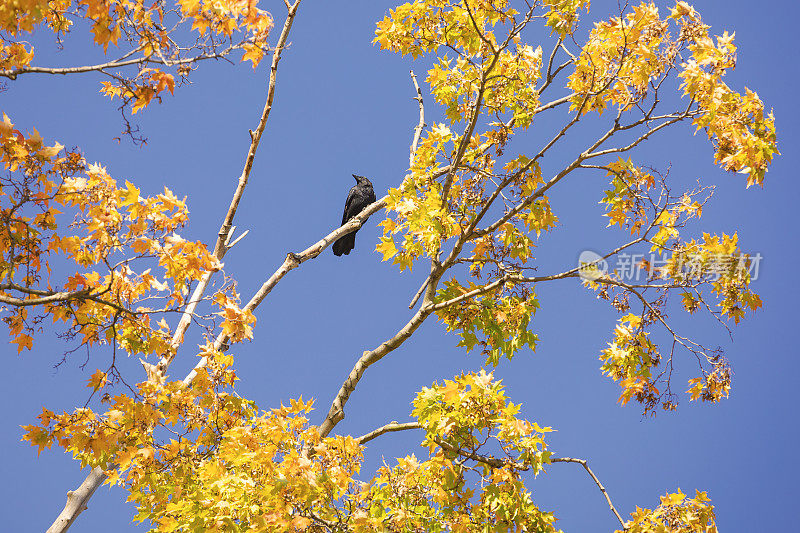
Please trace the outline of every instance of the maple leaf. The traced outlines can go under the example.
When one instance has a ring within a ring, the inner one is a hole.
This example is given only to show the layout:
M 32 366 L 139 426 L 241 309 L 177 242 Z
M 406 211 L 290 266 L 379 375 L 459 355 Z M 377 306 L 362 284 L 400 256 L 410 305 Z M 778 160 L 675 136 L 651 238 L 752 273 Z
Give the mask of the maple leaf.
M 262 59 L 264 55 L 264 51 L 258 46 L 252 45 L 244 45 L 245 52 L 241 59 L 242 62 L 247 61 L 252 61 L 254 71 Z
M 9 136 L 13 133 L 14 129 L 14 125 L 11 121 L 9 117 L 3 112 L 3 120 L 0 124 L 0 136 Z
M 136 203 L 138 203 L 139 199 L 140 189 L 136 188 L 131 182 L 126 180 L 126 190 L 118 190 L 118 195 L 120 199 L 119 206 L 122 207 Z
M 397 253 L 397 248 L 393 240 L 389 237 L 382 237 L 380 243 L 376 247 L 376 251 L 383 254 L 382 261 L 386 261 L 394 257 Z
M 64 147 L 64 146 L 57 142 L 54 146 L 41 148 L 38 152 L 38 155 L 47 159 L 51 159 L 51 158 L 56 156 Z
M 103 387 L 107 384 L 107 374 L 98 369 L 89 379 L 86 387 L 91 388 L 96 390 Z
M 23 348 L 27 348 L 29 351 L 32 347 L 33 339 L 31 336 L 24 334 L 20 333 L 13 340 L 9 341 L 18 345 L 17 350 L 18 354 L 22 352 Z
M 46 448 L 50 448 L 52 444 L 52 440 L 49 431 L 45 428 L 38 426 L 30 425 L 22 426 L 22 428 L 25 432 L 21 440 L 25 441 L 25 440 L 29 441 L 32 445 L 38 447 L 37 456 L 40 455 L 42 450 Z

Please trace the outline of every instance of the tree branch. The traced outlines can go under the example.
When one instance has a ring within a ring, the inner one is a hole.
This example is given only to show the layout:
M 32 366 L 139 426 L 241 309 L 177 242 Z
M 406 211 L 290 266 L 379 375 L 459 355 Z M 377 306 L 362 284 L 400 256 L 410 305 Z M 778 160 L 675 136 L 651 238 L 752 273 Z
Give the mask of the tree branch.
M 509 466 L 515 470 L 520 471 L 526 471 L 530 469 L 530 465 L 522 463 L 516 462 L 510 459 L 501 459 L 489 455 L 479 454 L 473 451 L 468 451 L 450 444 L 439 437 L 434 437 L 434 441 L 441 447 L 446 450 L 477 462 L 485 464 L 494 468 L 502 468 Z
M 634 148 L 639 144 L 661 129 L 681 121 L 696 114 L 692 112 L 688 111 L 680 115 L 651 128 L 631 143 L 625 146 L 608 149 L 596 152 L 591 152 L 587 153 L 584 159 L 587 159 L 615 153 L 620 153 L 628 151 Z
M 412 168 L 414 164 L 414 159 L 417 149 L 419 140 L 423 129 L 425 125 L 424 116 L 424 107 L 422 93 L 413 70 L 411 70 L 410 73 L 416 92 L 414 99 L 418 101 L 419 109 L 419 122 L 415 129 L 412 144 L 410 148 L 410 157 L 409 164 Z
M 12 69 L 0 70 L 0 77 L 4 77 L 12 80 L 16 79 L 19 74 L 36 73 L 56 75 L 64 75 L 91 72 L 103 71 L 107 69 L 142 64 L 157 64 L 170 66 L 189 64 L 208 59 L 218 59 L 226 56 L 233 51 L 242 48 L 238 45 L 234 45 L 220 52 L 211 54 L 201 54 L 193 57 L 171 61 L 150 56 L 131 59 L 125 59 L 142 48 L 136 48 L 124 56 L 115 60 L 100 64 L 75 67 L 23 67 Z
M 412 429 L 421 429 L 422 425 L 418 422 L 399 423 L 395 422 L 390 423 L 385 425 L 356 439 L 359 444 L 362 445 L 386 433 L 402 431 Z
M 447 301 L 436 303 L 432 303 L 422 307 L 425 309 L 432 312 L 442 309 L 479 295 L 485 294 L 503 286 L 506 283 L 514 277 L 510 274 L 506 274 L 495 281 L 472 291 L 463 294 L 457 297 Z
M 11 283 L 0 284 L 0 291 L 18 291 L 25 294 L 39 296 L 36 298 L 19 298 L 0 293 L 0 303 L 11 305 L 17 307 L 26 307 L 61 302 L 78 299 L 90 300 L 126 313 L 133 314 L 137 314 L 120 305 L 91 294 L 92 289 L 83 289 L 75 291 L 49 291 L 33 289 L 15 284 Z
M 526 207 L 541 197 L 564 177 L 577 168 L 580 168 L 584 160 L 602 155 L 630 150 L 656 132 L 664 127 L 680 121 L 692 115 L 687 108 L 683 113 L 649 130 L 628 146 L 596 152 L 597 148 L 610 138 L 617 132 L 633 128 L 650 120 L 669 117 L 669 115 L 662 117 L 650 117 L 648 113 L 641 119 L 626 125 L 620 125 L 619 120 L 622 110 L 618 114 L 613 127 L 600 137 L 587 149 L 577 156 L 575 160 L 559 172 L 544 185 L 516 205 L 493 223 L 484 229 L 474 230 L 472 238 L 490 234 Z M 565 126 L 533 160 L 539 158 L 547 150 L 576 122 L 581 113 L 579 109 L 576 118 Z
M 214 248 L 213 256 L 220 262 L 233 244 L 229 244 L 233 227 L 232 223 L 247 184 L 255 156 L 258 147 L 271 111 L 276 86 L 278 65 L 301 0 L 297 0 L 288 9 L 288 14 L 273 54 L 270 70 L 267 98 L 258 126 L 255 131 L 250 131 L 251 142 L 237 186 L 217 236 Z M 214 273 L 210 271 L 205 273 L 192 295 L 191 300 L 184 312 L 174 333 L 171 345 L 173 349 L 164 356 L 159 364 L 162 374 L 177 354 L 177 347 L 182 343 L 185 332 L 188 328 L 193 314 Z
M 88 508 L 87 503 L 98 487 L 102 484 L 106 477 L 102 469 L 96 466 L 90 473 L 79 487 L 74 491 L 67 491 L 67 502 L 63 510 L 47 531 L 47 533 L 59 533 L 67 531 L 79 514 L 84 510 Z
M 385 196 L 368 206 L 356 216 L 309 247 L 299 253 L 288 252 L 282 264 L 251 298 L 242 310 L 253 312 L 283 277 L 289 272 L 309 260 L 318 257 L 324 250 L 341 237 L 359 229 L 372 214 L 385 207 L 388 196 Z M 207 358 L 203 357 L 183 381 L 186 386 L 190 385 L 199 370 L 206 366 Z M 224 348 L 228 340 L 227 334 L 220 333 L 214 343 L 214 349 L 219 350 Z
M 416 292 L 409 305 L 409 309 L 413 309 L 417 302 L 424 292 L 430 280 L 430 273 L 425 279 L 417 292 Z
M 621 525 L 624 530 L 628 530 L 622 518 L 614 506 L 606 490 L 598 478 L 589 467 L 586 460 L 566 457 L 561 458 L 551 458 L 550 463 L 576 463 L 582 466 L 598 487 L 604 496 L 611 510 Z
M 464 155 L 478 121 L 487 84 L 488 79 L 488 75 L 494 68 L 499 58 L 500 50 L 495 51 L 492 46 L 493 54 L 492 60 L 488 67 L 482 70 L 480 84 L 475 96 L 475 102 L 471 111 L 471 115 L 467 124 L 448 173 L 442 188 L 442 203 L 446 204 L 450 189 L 456 172 Z
M 560 273 L 543 276 L 527 277 L 511 272 L 505 274 L 493 282 L 446 301 L 428 304 L 425 309 L 434 312 L 477 296 L 488 293 L 510 282 L 515 283 L 537 283 L 579 277 L 582 266 L 581 265 Z M 678 288 L 683 286 L 672 284 L 631 285 L 605 277 L 594 280 L 598 283 L 606 283 L 626 288 L 634 292 L 634 288 Z M 655 221 L 643 232 L 642 236 L 627 243 L 598 258 L 596 261 L 604 260 L 634 245 L 646 240 L 647 234 L 655 225 Z
M 218 235 L 213 255 L 220 261 L 230 247 L 229 244 L 232 222 L 245 188 L 259 143 L 272 107 L 276 83 L 278 65 L 301 0 L 297 0 L 288 7 L 288 14 L 273 54 L 270 70 L 267 99 L 258 127 L 255 132 L 250 132 L 251 143 L 238 185 Z M 69 494 L 67 504 L 47 533 L 65 533 L 78 515 L 86 506 L 86 502 L 107 477 L 101 468 L 95 467 L 81 485 L 79 489 L 85 491 L 80 493 L 85 495 L 78 506 L 71 504 Z M 183 336 L 190 323 L 195 309 L 214 272 L 207 272 L 203 277 L 193 293 L 191 300 L 183 314 L 174 334 L 172 344 L 176 345 L 182 343 Z M 174 350 L 162 359 L 157 368 L 162 375 L 176 355 Z
M 344 417 L 344 407 L 367 368 L 403 344 L 425 320 L 431 312 L 423 307 L 418 310 L 405 326 L 398 331 L 395 335 L 371 351 L 365 351 L 359 359 L 344 382 L 333 401 L 325 419 L 319 427 L 320 437 L 326 437 L 332 430 Z

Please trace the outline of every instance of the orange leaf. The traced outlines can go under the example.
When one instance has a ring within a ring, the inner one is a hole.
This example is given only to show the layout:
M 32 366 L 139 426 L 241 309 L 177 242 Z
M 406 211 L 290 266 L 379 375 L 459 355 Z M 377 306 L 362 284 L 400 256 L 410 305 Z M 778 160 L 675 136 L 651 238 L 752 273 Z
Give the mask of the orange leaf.
M 18 344 L 18 355 L 26 347 L 29 351 L 32 347 L 33 338 L 25 334 L 20 334 L 10 342 Z
M 98 369 L 89 379 L 88 382 L 87 387 L 92 388 L 96 390 L 105 386 L 107 382 L 107 374 Z

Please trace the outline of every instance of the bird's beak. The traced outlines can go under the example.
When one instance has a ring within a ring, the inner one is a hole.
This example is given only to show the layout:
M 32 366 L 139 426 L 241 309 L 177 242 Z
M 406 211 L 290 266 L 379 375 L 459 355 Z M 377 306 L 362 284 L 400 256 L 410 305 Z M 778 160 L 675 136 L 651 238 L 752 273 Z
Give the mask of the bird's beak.
M 352 175 L 357 182 L 359 181 L 359 177 L 354 174 L 352 174 Z

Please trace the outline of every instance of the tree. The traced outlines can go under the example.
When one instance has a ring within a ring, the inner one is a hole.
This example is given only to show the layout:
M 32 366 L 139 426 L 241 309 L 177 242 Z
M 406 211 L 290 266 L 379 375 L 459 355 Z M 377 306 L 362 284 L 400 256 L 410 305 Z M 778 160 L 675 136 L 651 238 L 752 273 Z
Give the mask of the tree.
M 179 236 L 189 219 L 185 202 L 168 190 L 148 198 L 129 180 L 122 186 L 102 167 L 4 116 L 0 131 L 3 153 L 0 295 L 9 332 L 20 353 L 32 349 L 48 323 L 63 324 L 62 334 L 75 344 L 111 357 L 89 379 L 91 396 L 84 407 L 59 414 L 44 407 L 38 421 L 25 428 L 24 438 L 41 450 L 56 444 L 93 469 L 51 530 L 65 531 L 101 482 L 122 485 L 143 519 L 159 530 L 522 530 L 553 531 L 555 516 L 535 504 L 526 482 L 550 463 L 575 462 L 583 466 L 625 531 L 714 531 L 714 513 L 706 493 L 668 493 L 654 509 L 638 509 L 626 521 L 585 459 L 554 456 L 545 442 L 550 429 L 525 418 L 490 371 L 535 344 L 536 286 L 575 278 L 621 314 L 601 357 L 603 374 L 621 386 L 620 404 L 636 401 L 647 415 L 678 408 L 671 375 L 682 354 L 697 360 L 697 373 L 687 382 L 689 399 L 717 403 L 729 395 L 731 371 L 722 353 L 680 334 L 666 314 L 670 294 L 689 313 L 708 313 L 725 325 L 762 306 L 750 283 L 754 258 L 741 251 L 736 234 L 687 239 L 688 229 L 710 199 L 711 188 L 686 184 L 635 158 L 644 143 L 669 127 L 689 122 L 709 139 L 719 167 L 746 175 L 746 185 L 761 185 L 776 149 L 774 120 L 754 91 L 734 91 L 722 78 L 736 63 L 732 35 L 712 36 L 697 11 L 683 1 L 664 11 L 647 2 L 625 8 L 580 34 L 589 1 L 506 2 L 429 0 L 400 5 L 378 22 L 374 40 L 382 49 L 432 62 L 425 81 L 443 119 L 426 124 L 431 106 L 411 71 L 419 112 L 405 176 L 397 176 L 395 187 L 359 215 L 299 253 L 292 253 L 243 306 L 234 282 L 222 271 L 224 255 L 240 241 L 233 226 L 273 106 L 278 68 L 302 0 L 268 14 L 249 2 L 178 2 L 177 7 L 118 0 L 107 2 L 37 2 L 0 8 L 4 36 L 0 74 L 14 82 L 24 74 L 100 72 L 109 78 L 100 89 L 119 103 L 126 136 L 136 143 L 144 140 L 129 118 L 187 80 L 199 62 L 237 54 L 254 65 L 271 58 L 266 101 L 231 202 L 213 247 Z M 386 211 L 378 251 L 401 270 L 426 269 L 427 276 L 409 305 L 413 316 L 376 348 L 363 351 L 318 426 L 309 422 L 313 402 L 300 398 L 266 411 L 234 391 L 236 347 L 252 338 L 257 309 L 280 281 L 381 210 Z M 487 368 L 423 387 L 414 400 L 411 423 L 392 422 L 358 437 L 334 433 L 368 368 L 397 350 L 434 314 L 468 352 L 478 351 Z M 582 173 L 596 173 L 609 183 L 602 201 L 610 225 L 621 229 L 619 244 L 569 270 L 539 273 L 536 248 L 559 222 L 550 200 L 562 184 Z M 111 61 L 88 67 L 36 68 L 26 34 L 51 29 L 61 39 L 76 22 L 90 26 L 96 44 L 118 52 Z M 422 429 L 429 457 L 406 456 L 364 477 L 360 472 L 365 444 L 390 433 Z M 602 264 L 635 250 L 660 254 L 658 263 L 643 260 L 644 279 L 632 281 Z M 205 336 L 194 369 L 182 380 L 166 374 L 177 357 L 188 358 L 185 334 L 195 322 Z M 121 370 L 120 354 L 141 357 L 147 380 Z M 564 140 L 581 134 L 582 148 L 573 154 Z M 549 30 L 527 45 L 525 39 L 543 25 Z

